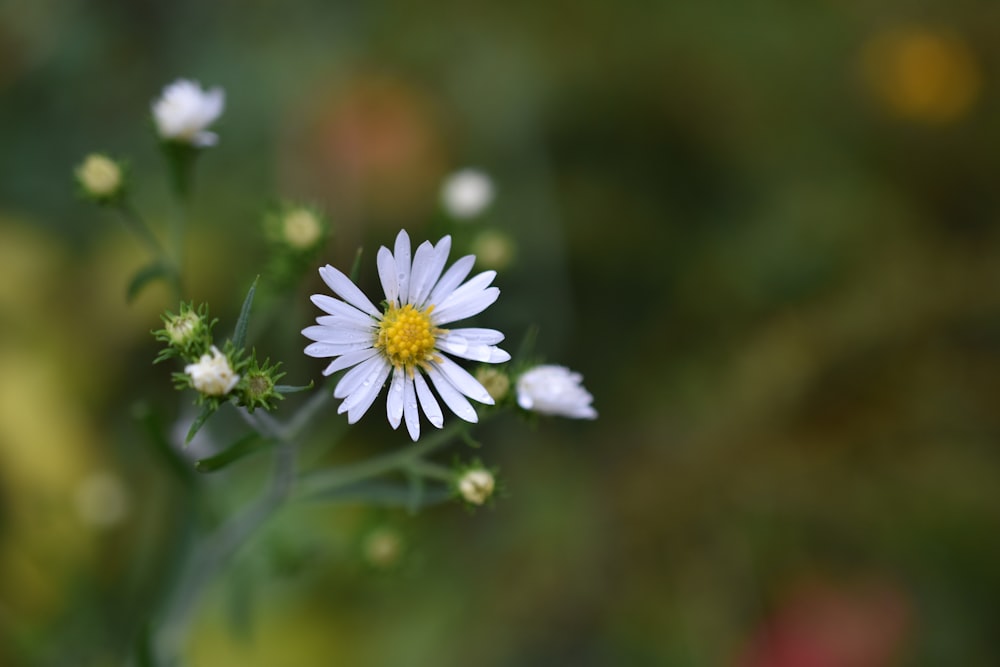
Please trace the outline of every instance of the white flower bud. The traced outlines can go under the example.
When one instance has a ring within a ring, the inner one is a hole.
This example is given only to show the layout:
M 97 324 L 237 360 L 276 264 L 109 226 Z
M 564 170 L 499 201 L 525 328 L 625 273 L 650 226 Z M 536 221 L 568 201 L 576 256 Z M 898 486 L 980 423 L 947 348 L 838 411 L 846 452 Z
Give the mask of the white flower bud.
M 224 108 L 224 91 L 217 87 L 204 92 L 197 82 L 181 79 L 171 84 L 165 88 L 161 97 L 152 104 L 152 111 L 159 135 L 164 139 L 189 144 L 201 148 L 214 145 L 217 141 L 217 135 L 205 129 L 220 116 Z
M 560 365 L 539 365 L 521 375 L 516 383 L 517 401 L 522 408 L 544 414 L 583 419 L 593 419 L 597 417 L 597 413 L 591 405 L 593 397 L 582 385 L 582 376 Z
M 483 172 L 475 169 L 463 169 L 452 174 L 444 182 L 441 193 L 442 204 L 447 212 L 454 218 L 465 220 L 476 217 L 481 213 L 492 203 L 494 196 L 494 188 L 493 183 L 489 176 Z
M 88 196 L 98 200 L 107 200 L 115 197 L 120 191 L 124 182 L 122 168 L 116 161 L 104 155 L 98 154 L 90 154 L 76 170 L 76 178 Z
M 492 494 L 495 488 L 495 480 L 492 474 L 487 470 L 479 468 L 466 471 L 459 480 L 457 485 L 459 492 L 464 500 L 475 505 L 483 505 Z
M 185 372 L 191 377 L 193 386 L 200 392 L 209 396 L 222 396 L 228 394 L 239 383 L 240 376 L 234 373 L 227 357 L 212 345 L 210 354 L 204 354 L 196 364 L 191 364 L 185 367 Z

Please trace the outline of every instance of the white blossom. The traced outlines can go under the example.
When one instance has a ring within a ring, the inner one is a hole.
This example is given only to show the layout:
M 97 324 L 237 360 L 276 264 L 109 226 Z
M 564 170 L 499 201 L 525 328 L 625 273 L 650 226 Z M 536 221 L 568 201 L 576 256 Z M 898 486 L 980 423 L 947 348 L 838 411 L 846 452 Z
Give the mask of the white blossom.
M 208 396 L 223 396 L 229 393 L 239 381 L 240 377 L 233 370 L 227 357 L 212 345 L 210 352 L 202 355 L 198 362 L 185 366 L 185 372 L 190 376 L 195 389 Z
M 442 187 L 441 196 L 442 204 L 447 212 L 456 219 L 465 220 L 473 218 L 482 213 L 492 202 L 494 198 L 494 189 L 493 182 L 487 174 L 479 170 L 468 168 L 452 173 L 445 181 Z
M 382 246 L 377 255 L 377 267 L 385 297 L 385 311 L 380 311 L 344 273 L 329 265 L 319 268 L 320 277 L 339 298 L 318 294 L 311 297 L 313 303 L 327 313 L 301 332 L 315 342 L 304 348 L 307 356 L 335 358 L 322 373 L 326 375 L 350 368 L 335 387 L 333 396 L 342 400 L 337 413 L 347 413 L 349 423 L 356 423 L 373 403 L 388 380 L 387 417 L 394 430 L 404 419 L 410 436 L 415 442 L 420 434 L 419 411 L 438 429 L 443 425 L 443 412 L 430 388 L 431 384 L 449 409 L 466 422 L 477 422 L 478 416 L 468 398 L 488 405 L 495 402 L 483 385 L 446 355 L 487 363 L 501 363 L 510 359 L 510 354 L 495 346 L 505 338 L 498 330 L 479 328 L 443 329 L 444 325 L 479 314 L 499 298 L 499 288 L 489 286 L 497 273 L 488 270 L 465 281 L 476 259 L 472 254 L 461 258 L 445 271 L 452 238 L 445 236 L 436 245 L 424 241 L 411 256 L 410 239 L 405 231 L 399 231 L 393 252 Z
M 153 103 L 152 110 L 158 133 L 163 139 L 185 143 L 201 148 L 214 145 L 217 141 L 217 134 L 207 131 L 207 127 L 219 117 L 224 109 L 225 99 L 224 91 L 218 87 L 204 91 L 197 82 L 181 79 L 165 88 L 160 98 Z
M 597 417 L 597 413 L 591 405 L 593 397 L 582 385 L 582 376 L 562 366 L 554 365 L 541 365 L 528 370 L 519 377 L 516 384 L 517 402 L 522 408 L 544 414 L 583 419 L 593 419 Z

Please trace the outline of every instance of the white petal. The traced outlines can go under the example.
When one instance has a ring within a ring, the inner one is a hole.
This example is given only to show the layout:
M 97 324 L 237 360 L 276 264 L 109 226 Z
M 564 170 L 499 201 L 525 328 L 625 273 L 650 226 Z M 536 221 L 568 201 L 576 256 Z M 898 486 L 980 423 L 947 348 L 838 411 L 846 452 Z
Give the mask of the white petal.
M 356 365 L 378 354 L 378 350 L 372 348 L 347 353 L 334 360 L 322 372 L 323 376 L 328 376 L 336 372 Z
M 447 299 L 454 290 L 465 278 L 471 271 L 475 261 L 475 256 L 471 255 L 467 255 L 456 261 L 444 274 L 432 290 L 428 301 L 433 304 L 438 304 Z
M 494 345 L 505 340 L 505 335 L 501 332 L 493 329 L 483 328 L 458 328 L 449 330 L 448 335 L 455 335 L 460 336 L 472 344 Z
M 340 316 L 355 323 L 373 325 L 372 317 L 345 302 L 327 295 L 315 294 L 310 297 L 311 301 L 318 307 L 329 314 Z
M 201 148 L 207 148 L 216 145 L 218 141 L 218 136 L 216 133 L 208 131 L 200 131 L 193 136 L 191 142 L 195 146 Z
M 409 302 L 419 306 L 423 306 L 433 287 L 440 276 L 446 262 L 451 246 L 451 236 L 446 236 L 441 239 L 436 247 L 429 243 L 421 244 L 417 251 L 413 264 L 409 292 Z
M 405 373 L 403 396 L 403 402 L 404 416 L 407 430 L 411 438 L 414 442 L 418 440 L 420 432 L 419 415 L 417 404 L 417 398 L 415 394 L 414 381 L 415 380 Z
M 503 363 L 508 361 L 511 359 L 511 355 L 503 349 L 494 346 L 490 348 L 490 357 L 485 361 L 488 363 Z
M 447 307 L 456 302 L 460 302 L 466 299 L 470 296 L 481 292 L 490 285 L 496 276 L 496 271 L 489 270 L 478 274 L 467 281 L 459 287 L 455 289 L 443 300 L 436 302 L 436 307 L 442 309 Z
M 402 367 L 396 367 L 393 374 L 393 378 L 389 390 L 387 400 L 387 414 L 389 422 L 393 429 L 397 429 L 401 422 L 404 406 L 403 388 L 404 380 L 406 374 Z
M 321 342 L 339 344 L 366 343 L 370 346 L 374 341 L 374 337 L 373 333 L 370 329 L 366 330 L 347 328 L 325 325 L 313 325 L 302 330 L 302 335 L 314 341 Z
M 358 387 L 362 385 L 369 375 L 382 366 L 390 367 L 388 363 L 382 356 L 377 356 L 359 364 L 346 373 L 340 380 L 334 390 L 334 398 L 345 398 L 351 395 Z
M 504 335 L 498 331 L 490 329 L 467 328 L 450 330 L 437 339 L 437 348 L 456 356 L 470 360 L 494 363 L 500 363 L 510 359 L 510 355 L 492 344 L 504 340 Z
M 380 313 L 371 302 L 347 276 L 331 265 L 327 265 L 319 269 L 320 276 L 333 292 L 358 309 L 375 317 L 379 317 Z
M 339 315 L 323 315 L 316 318 L 317 324 L 331 328 L 349 331 L 361 331 L 373 336 L 376 329 L 376 322 L 373 318 L 365 316 L 367 321 L 363 322 L 350 318 L 346 318 Z
M 385 295 L 387 302 L 393 303 L 397 303 L 398 287 L 398 280 L 396 263 L 391 252 L 385 246 L 381 246 L 377 254 L 377 266 L 380 279 Z
M 409 291 L 409 285 L 411 270 L 411 247 L 409 238 L 405 230 L 401 230 L 397 236 L 395 243 L 395 251 L 393 256 L 396 266 L 396 272 L 398 284 L 398 292 L 401 298 L 405 298 Z
M 443 427 L 443 415 L 439 405 L 429 388 L 421 373 L 417 372 L 414 376 L 414 383 L 416 391 L 422 409 L 429 422 L 437 428 Z
M 371 380 L 371 385 L 362 385 L 362 390 L 353 395 L 348 400 L 352 403 L 348 407 L 348 422 L 352 424 L 357 422 L 367 411 L 380 393 L 381 388 L 389 374 L 391 368 L 391 364 L 385 363 L 378 371 L 370 376 Z
M 441 356 L 439 361 L 432 362 L 432 366 L 436 366 L 453 385 L 463 394 L 482 403 L 493 405 L 494 400 L 480 383 L 468 372 L 446 357 Z
M 500 293 L 498 287 L 490 287 L 477 293 L 463 296 L 461 300 L 450 303 L 448 307 L 433 311 L 432 316 L 432 322 L 438 326 L 467 318 L 480 313 L 496 301 Z
M 455 388 L 439 369 L 431 367 L 427 373 L 442 399 L 452 412 L 462 419 L 475 424 L 479 420 L 475 410 L 465 397 Z
M 316 342 L 309 345 L 305 348 L 304 353 L 308 356 L 317 358 L 336 357 L 351 352 L 372 348 L 371 341 L 346 344 L 340 344 L 324 342 Z

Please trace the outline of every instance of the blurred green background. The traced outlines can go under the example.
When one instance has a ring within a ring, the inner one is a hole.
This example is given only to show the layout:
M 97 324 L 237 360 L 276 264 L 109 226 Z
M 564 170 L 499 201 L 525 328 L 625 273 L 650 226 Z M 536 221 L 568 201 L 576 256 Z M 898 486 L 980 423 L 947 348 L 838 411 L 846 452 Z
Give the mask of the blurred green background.
M 187 654 L 191 665 L 719 665 L 791 667 L 1000 664 L 1000 456 L 1000 227 L 999 5 L 992 2 L 585 1 L 540 3 L 249 1 L 5 0 L 0 18 L 0 665 L 122 665 L 165 578 L 192 491 L 166 472 L 135 418 L 137 401 L 176 407 L 167 369 L 151 366 L 160 311 L 177 305 L 158 287 L 126 305 L 123 286 L 144 260 L 141 249 L 109 215 L 75 199 L 71 171 L 92 150 L 129 159 L 136 200 L 158 225 L 172 213 L 148 108 L 163 86 L 181 76 L 226 88 L 219 144 L 202 158 L 187 260 L 191 299 L 209 301 L 225 332 L 264 259 L 259 214 L 277 196 L 315 201 L 330 214 L 335 232 L 323 260 L 345 267 L 360 244 L 371 252 L 404 225 L 416 240 L 435 233 L 438 187 L 448 171 L 474 164 L 494 176 L 499 198 L 482 224 L 514 238 L 517 260 L 496 280 L 504 294 L 489 317 L 515 344 L 537 322 L 539 354 L 582 372 L 601 417 L 591 424 L 546 419 L 535 429 L 513 422 L 482 432 L 482 459 L 501 468 L 508 492 L 495 508 L 470 514 L 452 504 L 419 513 L 318 506 L 287 513 L 243 552 L 203 604 Z M 293 346 L 311 317 L 312 278 L 288 307 L 293 325 L 265 340 Z M 201 495 L 257 482 L 247 470 L 198 480 Z M 406 438 L 370 415 L 359 432 L 401 447 Z M 303 357 L 284 360 L 293 384 L 318 376 L 321 365 Z M 371 540 L 386 536 L 399 552 L 390 565 L 371 558 Z

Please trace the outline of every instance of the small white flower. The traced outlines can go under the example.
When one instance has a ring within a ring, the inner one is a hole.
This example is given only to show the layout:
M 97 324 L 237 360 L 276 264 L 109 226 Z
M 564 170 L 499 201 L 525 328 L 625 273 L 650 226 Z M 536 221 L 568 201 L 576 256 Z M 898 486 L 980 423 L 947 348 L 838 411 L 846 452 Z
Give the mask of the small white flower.
M 472 469 L 465 472 L 459 480 L 457 486 L 462 498 L 471 504 L 480 505 L 484 504 L 492 494 L 495 488 L 495 479 L 490 471 L 483 469 Z
M 444 272 L 452 240 L 447 235 L 435 245 L 425 241 L 412 253 L 408 233 L 399 231 L 393 252 L 382 246 L 377 255 L 377 266 L 385 297 L 386 309 L 381 313 L 347 276 L 329 264 L 318 270 L 323 280 L 340 299 L 324 295 L 313 295 L 310 300 L 329 315 L 317 317 L 317 323 L 301 332 L 315 342 L 304 348 L 307 356 L 335 358 L 322 373 L 326 375 L 350 368 L 336 386 L 333 396 L 342 400 L 337 413 L 347 413 L 349 423 L 356 423 L 375 401 L 384 383 L 391 377 L 387 400 L 387 419 L 395 430 L 404 418 L 410 437 L 416 442 L 420 433 L 418 403 L 429 422 L 439 429 L 443 424 L 443 414 L 425 376 L 449 409 L 466 422 L 478 422 L 477 414 L 467 397 L 488 405 L 495 403 L 485 388 L 470 374 L 444 354 L 486 363 L 501 363 L 510 359 L 510 354 L 495 346 L 505 338 L 498 330 L 478 328 L 443 329 L 444 325 L 479 314 L 499 297 L 499 288 L 489 286 L 497 273 L 487 270 L 462 283 L 474 265 L 475 256 L 464 256 Z
M 217 142 L 217 134 L 206 131 L 207 127 L 221 115 L 225 102 L 223 89 L 217 87 L 204 91 L 197 82 L 181 79 L 165 88 L 160 98 L 153 103 L 152 108 L 154 118 L 159 134 L 163 139 L 187 143 L 200 148 L 211 146 Z
M 222 354 L 216 347 L 212 345 L 210 352 L 202 355 L 197 364 L 186 365 L 185 371 L 191 378 L 195 389 L 208 396 L 223 396 L 229 393 L 239 381 L 240 377 L 233 370 L 226 355 Z
M 489 176 L 481 171 L 469 168 L 455 172 L 446 179 L 442 187 L 441 196 L 442 203 L 445 209 L 452 217 L 464 220 L 476 217 L 481 213 L 492 203 L 494 196 L 494 188 L 493 183 Z
M 540 413 L 582 419 L 593 419 L 597 417 L 597 413 L 591 405 L 593 397 L 582 385 L 582 376 L 560 365 L 539 365 L 521 375 L 516 384 L 517 400 L 520 407 Z

